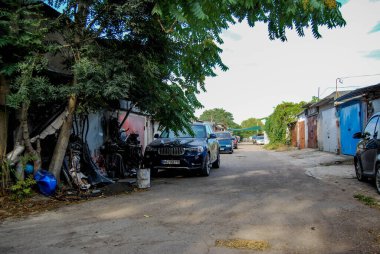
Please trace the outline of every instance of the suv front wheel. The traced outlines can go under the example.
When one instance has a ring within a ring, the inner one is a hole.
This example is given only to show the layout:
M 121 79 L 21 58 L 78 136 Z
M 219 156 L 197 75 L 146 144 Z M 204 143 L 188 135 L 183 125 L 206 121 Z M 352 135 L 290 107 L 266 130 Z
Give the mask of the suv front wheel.
M 360 161 L 357 159 L 355 163 L 355 170 L 356 176 L 359 181 L 364 181 L 363 171 L 360 164 Z
M 201 171 L 202 176 L 209 176 L 210 174 L 210 165 L 211 167 L 210 163 L 209 154 L 207 153 L 204 159 Z
M 375 178 L 375 182 L 378 193 L 380 194 L 380 167 L 378 167 L 376 173 Z

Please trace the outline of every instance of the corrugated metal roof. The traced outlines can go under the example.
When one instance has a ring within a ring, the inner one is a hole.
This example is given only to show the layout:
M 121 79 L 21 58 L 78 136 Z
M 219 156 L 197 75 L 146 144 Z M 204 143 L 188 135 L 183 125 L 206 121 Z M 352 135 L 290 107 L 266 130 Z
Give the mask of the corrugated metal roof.
M 336 92 L 334 92 L 329 95 L 325 97 L 319 101 L 312 105 L 312 107 L 317 107 L 328 104 L 334 102 L 336 94 Z M 338 93 L 340 96 L 339 98 L 346 95 L 347 94 L 351 92 L 352 91 L 338 91 Z
M 336 99 L 337 102 L 342 101 L 355 97 L 364 95 L 368 93 L 379 92 L 380 94 L 380 83 L 372 86 L 371 86 L 360 88 L 353 91 Z

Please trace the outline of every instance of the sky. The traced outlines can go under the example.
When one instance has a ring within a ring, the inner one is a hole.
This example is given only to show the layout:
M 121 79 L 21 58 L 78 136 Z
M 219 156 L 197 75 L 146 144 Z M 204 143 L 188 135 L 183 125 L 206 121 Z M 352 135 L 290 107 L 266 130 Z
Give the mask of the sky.
M 310 30 L 306 31 L 306 37 L 298 37 L 295 31 L 287 30 L 287 42 L 269 40 L 266 24 L 258 23 L 255 27 L 251 28 L 244 22 L 232 26 L 221 35 L 225 43 L 220 46 L 223 50 L 221 56 L 223 61 L 230 69 L 226 72 L 216 69 L 217 77 L 206 78 L 206 93 L 201 93 L 198 98 L 205 108 L 195 111 L 197 117 L 206 109 L 222 108 L 233 114 L 235 122 L 239 124 L 250 117 L 261 118 L 269 116 L 273 111 L 275 106 L 284 101 L 291 102 L 310 101 L 313 96 L 318 96 L 318 90 L 321 99 L 335 91 L 337 78 L 341 78 L 342 83 L 338 83 L 339 90 L 351 90 L 380 83 L 380 0 L 340 0 L 343 4 L 341 11 L 347 23 L 345 27 L 332 29 L 321 28 L 320 33 L 324 36 L 320 39 L 314 39 Z

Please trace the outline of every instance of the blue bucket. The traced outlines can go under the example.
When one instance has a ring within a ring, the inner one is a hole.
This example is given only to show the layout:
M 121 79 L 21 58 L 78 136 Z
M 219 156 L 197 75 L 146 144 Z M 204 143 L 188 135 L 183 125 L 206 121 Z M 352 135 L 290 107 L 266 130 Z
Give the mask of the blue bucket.
M 42 169 L 38 170 L 34 176 L 34 178 L 36 181 L 38 186 L 41 193 L 47 196 L 50 196 L 55 193 L 55 190 L 57 185 L 57 181 L 53 174 L 45 170 L 40 170 Z
M 28 163 L 28 164 L 25 165 L 25 173 L 28 174 L 32 174 L 34 171 L 34 166 L 33 165 Z

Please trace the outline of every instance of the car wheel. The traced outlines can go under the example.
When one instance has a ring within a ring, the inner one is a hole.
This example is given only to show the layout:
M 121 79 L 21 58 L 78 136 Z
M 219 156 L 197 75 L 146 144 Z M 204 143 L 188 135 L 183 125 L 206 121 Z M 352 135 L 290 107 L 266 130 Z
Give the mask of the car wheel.
M 378 166 L 377 169 L 375 177 L 375 182 L 378 193 L 380 194 L 380 166 Z
M 152 177 L 156 177 L 158 173 L 158 169 L 156 168 L 150 168 L 150 176 Z
M 209 154 L 207 153 L 204 160 L 201 171 L 202 176 L 209 176 L 210 172 L 210 165 Z
M 355 170 L 356 176 L 359 181 L 364 181 L 363 171 L 360 164 L 360 163 L 358 159 L 355 163 Z
M 219 168 L 220 166 L 220 155 L 219 151 L 217 155 L 217 159 L 214 163 L 213 161 L 212 167 L 215 168 Z

